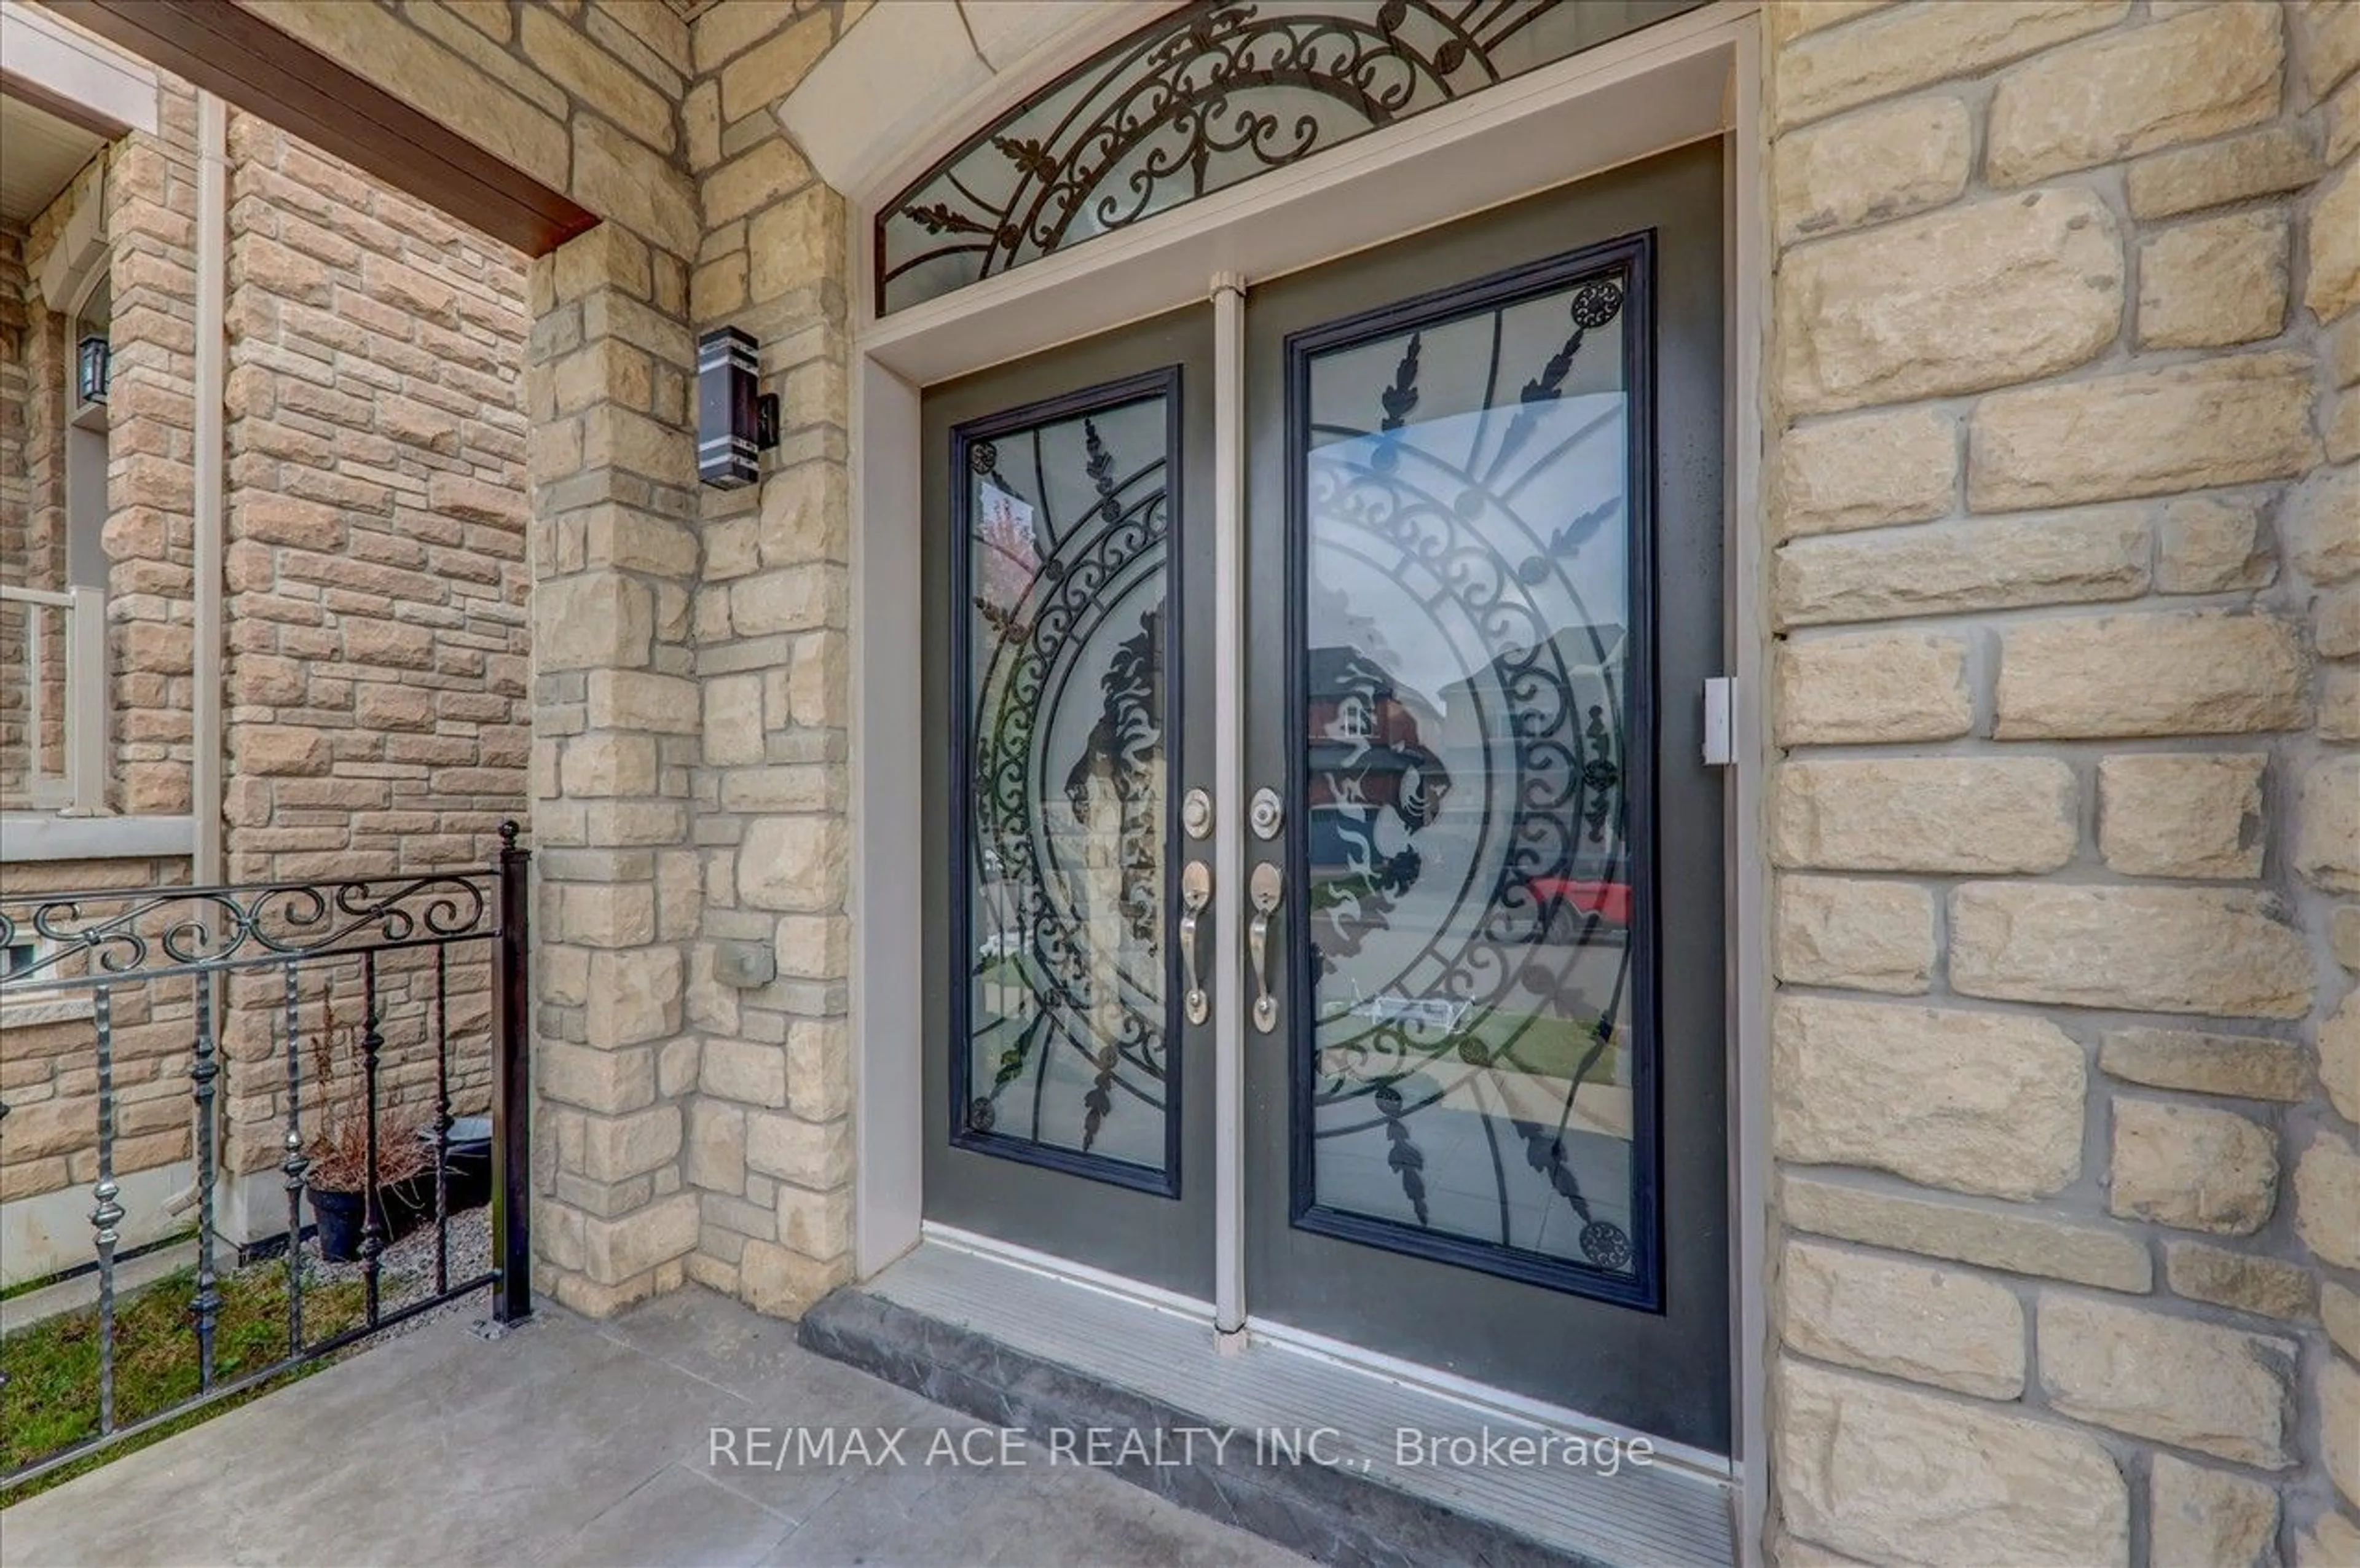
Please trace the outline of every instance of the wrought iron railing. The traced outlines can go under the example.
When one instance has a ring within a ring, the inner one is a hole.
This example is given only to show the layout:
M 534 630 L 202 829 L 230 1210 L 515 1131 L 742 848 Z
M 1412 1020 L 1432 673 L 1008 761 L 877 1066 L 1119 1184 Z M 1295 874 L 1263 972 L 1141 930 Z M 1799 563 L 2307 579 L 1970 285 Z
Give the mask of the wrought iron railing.
M 107 780 L 107 723 L 111 706 L 107 691 L 104 590 L 85 585 L 58 592 L 0 583 L 0 606 L 5 609 L 0 665 L 9 684 L 21 684 L 16 706 L 22 717 L 21 775 L 15 780 L 27 806 L 91 816 L 104 811 Z
M 489 1287 L 491 1323 L 509 1325 L 530 1315 L 528 996 L 528 855 L 509 821 L 491 868 L 330 881 L 0 896 L 0 946 L 14 961 L 0 981 L 0 1017 L 27 1004 L 87 998 L 94 1083 L 90 1091 L 93 1266 L 97 1373 L 88 1427 L 76 1440 L 0 1473 L 0 1488 L 12 1488 L 69 1462 L 337 1353 L 393 1324 Z M 126 1212 L 117 1168 L 121 1022 L 133 1007 L 149 1040 L 169 1014 L 185 1010 L 195 1230 L 185 1350 L 196 1364 L 192 1391 L 161 1408 L 117 1412 L 118 1257 Z M 267 1245 L 234 1249 L 250 1261 L 240 1273 L 284 1289 L 285 1348 L 258 1366 L 219 1366 L 215 1329 L 224 1303 L 218 1205 L 225 1134 L 242 1138 L 239 1164 L 266 1184 L 274 1165 L 286 1190 L 283 1261 Z M 304 1224 L 303 1201 L 321 1157 L 340 1147 L 347 1162 L 360 1149 L 358 1303 L 306 1331 L 306 1292 L 319 1290 L 326 1238 Z M 486 1087 L 490 1119 L 488 1252 L 482 1268 L 453 1277 L 454 1076 L 461 1071 Z M 400 1220 L 427 1221 L 418 1180 L 405 1196 L 381 1179 L 394 1166 L 389 1094 L 409 1091 L 431 1181 L 432 1257 L 398 1302 L 384 1300 L 385 1256 Z M 358 1015 L 345 1033 L 358 1083 L 333 1069 L 338 986 L 349 986 Z M 410 1032 L 391 1061 L 388 1028 L 398 1011 Z M 0 1422 L 8 1419 L 8 1372 L 0 1369 Z M 246 1113 L 224 1126 L 225 1093 Z M 12 1107 L 0 1096 L 0 1146 Z

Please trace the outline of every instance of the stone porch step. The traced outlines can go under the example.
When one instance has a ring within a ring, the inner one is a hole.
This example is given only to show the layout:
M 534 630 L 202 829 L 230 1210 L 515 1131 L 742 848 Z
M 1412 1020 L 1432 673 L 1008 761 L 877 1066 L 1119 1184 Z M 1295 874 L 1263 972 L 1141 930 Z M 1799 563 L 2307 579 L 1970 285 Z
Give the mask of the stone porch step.
M 1439 1438 L 1559 1440 L 1575 1434 L 1515 1411 L 1483 1408 L 1291 1345 L 1259 1339 L 1239 1354 L 1218 1352 L 1202 1317 L 932 1238 L 865 1286 L 839 1290 L 804 1315 L 802 1345 L 1053 1447 L 1065 1432 L 1083 1456 L 1091 1429 L 1109 1431 L 1111 1444 L 1135 1430 L 1144 1445 L 1108 1467 L 1154 1493 L 1328 1563 L 1417 1568 L 1456 1563 L 1582 1565 L 1586 1568 L 1688 1568 L 1735 1561 L 1728 1483 L 1663 1463 L 1612 1474 L 1561 1463 L 1402 1464 L 1396 1451 L 1397 1430 Z M 1254 1434 L 1317 1430 L 1332 1434 L 1296 1463 Z M 1237 1434 L 1218 1453 L 1211 1432 Z

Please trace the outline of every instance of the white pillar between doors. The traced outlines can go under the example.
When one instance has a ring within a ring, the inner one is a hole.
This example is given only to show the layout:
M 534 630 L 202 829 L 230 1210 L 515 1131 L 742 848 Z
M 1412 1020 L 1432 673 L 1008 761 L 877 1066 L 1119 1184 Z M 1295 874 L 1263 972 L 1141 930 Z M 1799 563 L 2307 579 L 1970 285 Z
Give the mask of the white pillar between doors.
M 1245 1161 L 1242 917 L 1246 879 L 1243 659 L 1244 612 L 1244 330 L 1245 278 L 1237 273 L 1215 273 L 1209 286 L 1215 318 L 1213 496 L 1214 564 L 1214 845 L 1215 1239 L 1215 1326 L 1224 1344 L 1241 1344 L 1245 1314 Z

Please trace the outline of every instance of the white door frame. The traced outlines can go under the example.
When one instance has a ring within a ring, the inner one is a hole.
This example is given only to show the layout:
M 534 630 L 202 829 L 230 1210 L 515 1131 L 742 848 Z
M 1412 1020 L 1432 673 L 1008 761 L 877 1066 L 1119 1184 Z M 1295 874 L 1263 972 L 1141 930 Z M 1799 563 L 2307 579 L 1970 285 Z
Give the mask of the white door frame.
M 1743 1504 L 1738 1539 L 1748 1562 L 1759 1557 L 1765 1507 L 1767 1149 L 1767 861 L 1760 817 L 1766 762 L 1766 556 L 1757 506 L 1764 450 L 1761 369 L 1767 285 L 1757 0 L 1721 0 L 1140 223 L 879 320 L 872 297 L 872 217 L 905 183 L 973 127 L 955 125 L 847 193 L 852 292 L 852 1027 L 855 1070 L 855 1271 L 867 1279 L 921 1239 L 923 1138 L 921 995 L 909 968 L 923 915 L 923 798 L 920 593 L 920 387 L 1207 298 L 1219 275 L 1265 280 L 1709 136 L 1726 136 L 1729 193 L 1726 478 L 1727 649 L 1736 684 L 1736 757 L 1728 796 L 1729 1037 L 1736 1455 Z M 1094 36 L 1009 73 L 999 103 L 1010 104 L 1107 40 Z M 1238 899 L 1218 899 L 1215 952 L 1236 956 Z

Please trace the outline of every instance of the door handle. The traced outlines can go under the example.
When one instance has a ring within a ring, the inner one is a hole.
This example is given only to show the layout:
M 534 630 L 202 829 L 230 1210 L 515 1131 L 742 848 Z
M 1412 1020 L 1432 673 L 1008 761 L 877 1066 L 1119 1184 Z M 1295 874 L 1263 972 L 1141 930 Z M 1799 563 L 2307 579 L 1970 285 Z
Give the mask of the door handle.
M 1203 981 L 1197 953 L 1197 934 L 1200 915 L 1209 905 L 1212 894 L 1211 877 L 1205 862 L 1189 862 L 1184 869 L 1182 880 L 1182 915 L 1178 931 L 1184 975 L 1187 987 L 1184 999 L 1184 1013 L 1189 1024 L 1203 1025 L 1209 1017 L 1209 1000 Z
M 1273 1031 L 1277 1022 L 1277 1007 L 1269 982 L 1270 918 L 1279 907 L 1283 895 L 1283 875 L 1276 864 L 1265 862 L 1256 866 L 1250 882 L 1250 898 L 1254 912 L 1249 924 L 1248 943 L 1256 992 L 1251 1010 L 1256 1029 L 1265 1033 Z

